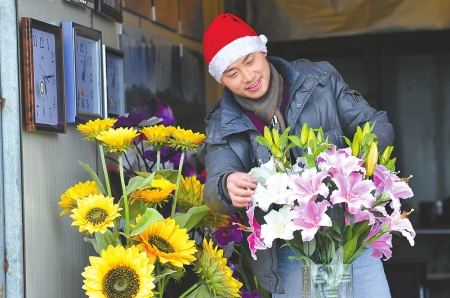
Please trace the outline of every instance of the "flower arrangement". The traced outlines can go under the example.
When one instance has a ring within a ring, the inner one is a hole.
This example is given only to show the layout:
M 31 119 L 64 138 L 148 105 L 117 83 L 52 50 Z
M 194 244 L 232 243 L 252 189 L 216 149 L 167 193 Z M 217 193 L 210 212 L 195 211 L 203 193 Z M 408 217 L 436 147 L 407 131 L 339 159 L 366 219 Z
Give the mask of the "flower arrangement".
M 90 263 L 82 274 L 84 281 L 83 287 L 89 297 L 170 297 L 168 283 L 179 284 L 189 277 L 189 282 L 179 297 L 240 297 L 248 294 L 252 297 L 261 297 L 258 292 L 241 291 L 243 284 L 225 255 L 226 250 L 215 243 L 215 231 L 231 229 L 232 217 L 212 212 L 203 202 L 203 183 L 194 175 L 182 175 L 187 152 L 194 152 L 204 143 L 205 135 L 173 126 L 157 125 L 158 120 L 152 119 L 145 120 L 130 112 L 129 118 L 135 117 L 138 121 L 131 119 L 98 119 L 76 126 L 86 140 L 98 144 L 103 172 L 101 177 L 86 164 L 79 162 L 92 175 L 92 180 L 78 183 L 61 195 L 59 205 L 63 210 L 60 215 L 69 214 L 80 233 L 85 233 L 85 240 L 92 244 L 98 256 L 90 256 Z M 115 198 L 106 160 L 117 158 L 117 169 L 119 173 L 120 194 Z M 177 167 L 166 167 L 169 159 L 180 153 Z M 167 147 L 169 156 L 161 154 Z M 187 272 L 197 275 L 195 281 Z M 234 238 L 223 244 L 226 247 Z M 146 125 L 139 128 L 138 123 Z
M 250 224 L 250 234 L 248 241 L 252 256 L 256 260 L 256 251 L 270 248 L 276 239 L 280 239 L 285 246 L 291 247 L 296 256 L 292 258 L 306 265 L 317 264 L 350 264 L 369 247 L 373 248 L 372 258 L 391 258 L 392 233 L 400 233 L 414 246 L 415 232 L 407 216 L 412 211 L 406 212 L 401 210 L 401 200 L 412 197 L 413 193 L 408 184 L 409 178 L 400 178 L 395 170 L 395 158 L 391 158 L 393 146 L 388 146 L 380 155 L 377 146 L 376 135 L 372 133 L 373 125 L 366 123 L 362 130 L 359 126 L 352 140 L 345 138 L 349 147 L 340 149 L 323 137 L 322 128 L 310 128 L 306 123 L 302 128 L 300 136 L 288 136 L 290 126 L 281 135 L 275 130 L 270 131 L 266 126 L 264 136 L 257 137 L 257 141 L 268 148 L 272 154 L 270 161 L 250 171 L 251 175 L 258 181 L 253 200 L 246 213 Z M 289 150 L 295 146 L 299 146 L 304 154 L 292 164 L 288 159 Z M 255 220 L 254 213 L 257 208 L 267 213 L 264 217 L 265 223 L 259 223 Z

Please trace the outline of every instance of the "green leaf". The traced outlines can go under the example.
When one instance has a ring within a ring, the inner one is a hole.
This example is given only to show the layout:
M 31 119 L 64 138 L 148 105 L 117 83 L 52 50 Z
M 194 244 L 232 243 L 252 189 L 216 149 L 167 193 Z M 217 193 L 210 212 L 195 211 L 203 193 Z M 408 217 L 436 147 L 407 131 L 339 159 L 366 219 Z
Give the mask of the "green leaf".
M 95 172 L 95 171 L 91 169 L 89 165 L 80 161 L 79 160 L 80 165 L 88 172 L 89 172 L 96 184 L 97 188 L 99 191 L 99 192 L 104 194 L 106 193 L 104 187 L 99 178 Z
M 90 243 L 92 244 L 95 250 L 98 254 L 100 254 L 100 250 L 99 252 L 97 242 L 95 238 L 88 237 L 84 237 L 85 242 Z
M 134 191 L 140 188 L 143 188 L 149 186 L 154 177 L 155 174 L 153 172 L 152 174 L 145 178 L 138 176 L 132 177 L 129 181 L 127 187 L 127 194 L 129 194 Z
M 98 254 L 100 254 L 102 250 L 106 250 L 107 249 L 109 245 L 116 246 L 121 244 L 120 240 L 121 239 L 117 237 L 113 237 L 113 235 L 111 231 L 107 229 L 105 233 L 97 232 L 95 234 L 95 238 L 97 243 L 97 247 L 96 250 Z
M 166 276 L 170 275 L 175 272 L 177 271 L 175 271 L 167 268 L 165 269 L 157 275 L 155 276 L 155 280 L 152 282 L 155 284 L 159 283 L 157 282 L 159 281 Z
M 171 169 L 167 169 L 163 170 L 159 170 L 155 172 L 155 176 L 161 175 L 159 176 L 161 176 L 167 180 L 174 184 L 176 184 L 176 183 L 178 176 L 178 171 Z
M 180 227 L 181 228 L 186 228 L 188 232 L 189 231 L 200 221 L 201 221 L 206 214 L 210 211 L 209 207 L 205 205 L 201 205 L 203 206 L 194 207 L 190 208 L 187 213 L 183 214 L 184 213 L 177 213 L 173 216 L 176 222 Z
M 135 236 L 139 234 L 145 230 L 148 226 L 156 221 L 160 220 L 164 220 L 164 217 L 156 210 L 152 208 L 147 208 L 143 216 L 136 226 L 130 234 L 130 236 Z
M 268 148 L 269 149 L 271 149 L 272 145 L 271 144 L 268 140 L 261 136 L 257 136 L 255 139 L 258 143 Z
M 204 284 L 203 284 L 198 287 L 192 292 L 185 297 L 188 298 L 200 298 L 209 297 L 213 297 L 211 293 L 209 292 L 208 287 Z
M 146 210 L 147 207 L 146 206 L 141 200 L 136 200 L 132 203 L 134 204 L 129 205 L 129 218 L 132 222 L 138 215 L 139 214 L 144 214 Z

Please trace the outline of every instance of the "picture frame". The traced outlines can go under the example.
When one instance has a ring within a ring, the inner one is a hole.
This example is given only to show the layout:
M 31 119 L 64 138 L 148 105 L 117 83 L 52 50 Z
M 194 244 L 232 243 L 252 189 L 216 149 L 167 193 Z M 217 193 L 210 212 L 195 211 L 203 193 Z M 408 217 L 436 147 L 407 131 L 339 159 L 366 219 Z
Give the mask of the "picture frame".
M 67 133 L 64 69 L 63 40 L 61 27 L 57 26 L 27 17 L 21 17 L 21 28 L 22 40 L 21 49 L 23 77 L 23 88 L 25 128 L 28 131 L 38 131 L 58 133 Z
M 72 22 L 62 22 L 64 41 L 65 76 L 66 96 L 66 112 L 67 123 L 82 123 L 99 118 L 103 119 L 106 118 L 106 109 L 104 105 L 103 94 L 103 83 L 102 50 L 102 36 L 101 31 Z
M 108 117 L 117 117 L 126 113 L 126 98 L 125 70 L 124 60 L 125 52 L 103 45 L 103 64 L 104 84 L 103 82 L 104 90 L 104 99 Z
M 123 21 L 122 0 L 95 0 L 95 11 L 102 15 L 111 19 L 119 23 L 122 23 Z

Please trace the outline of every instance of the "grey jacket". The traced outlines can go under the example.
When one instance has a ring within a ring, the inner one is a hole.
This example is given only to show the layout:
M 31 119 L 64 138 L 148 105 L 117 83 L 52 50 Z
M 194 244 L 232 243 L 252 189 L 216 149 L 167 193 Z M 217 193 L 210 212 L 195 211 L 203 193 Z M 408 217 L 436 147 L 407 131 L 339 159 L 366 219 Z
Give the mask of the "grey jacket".
M 373 132 L 377 135 L 379 150 L 393 144 L 394 138 L 393 126 L 389 123 L 386 112 L 373 109 L 357 91 L 349 89 L 338 72 L 327 62 L 318 62 L 314 63 L 304 59 L 297 60 L 290 63 L 278 57 L 267 57 L 281 75 L 289 87 L 289 102 L 285 115 L 286 126 L 292 126 L 290 134 L 300 135 L 303 123 L 307 123 L 309 127 L 323 127 L 324 137 L 341 148 L 347 146 L 343 137 L 352 138 L 357 126 L 369 121 L 371 123 L 376 122 Z M 234 172 L 249 172 L 252 168 L 268 161 L 271 157 L 268 149 L 255 141 L 255 137 L 261 135 L 254 125 L 235 100 L 231 91 L 225 88 L 221 100 L 207 113 L 205 121 L 208 125 L 207 130 L 205 163 L 206 167 L 206 181 L 204 191 L 204 199 L 211 209 L 221 214 L 231 214 L 243 210 L 232 206 L 225 183 L 228 175 Z M 277 271 L 276 244 L 272 248 L 256 252 L 258 259 L 252 263 L 252 268 L 260 283 L 265 289 L 273 293 L 283 293 L 283 280 Z M 301 155 L 300 148 L 294 148 L 293 153 L 296 158 Z M 262 218 L 263 214 L 255 214 L 259 224 L 263 222 Z

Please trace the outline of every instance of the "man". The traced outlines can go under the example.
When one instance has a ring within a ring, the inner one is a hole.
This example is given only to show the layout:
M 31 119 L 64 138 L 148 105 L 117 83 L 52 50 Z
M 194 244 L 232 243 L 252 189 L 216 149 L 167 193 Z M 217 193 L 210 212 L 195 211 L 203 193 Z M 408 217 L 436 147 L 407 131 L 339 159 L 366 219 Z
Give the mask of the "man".
M 299 136 L 303 123 L 307 123 L 311 127 L 323 127 L 324 137 L 341 148 L 346 146 L 343 136 L 352 138 L 357 126 L 363 126 L 366 122 L 375 123 L 373 131 L 377 136 L 378 145 L 380 150 L 393 143 L 394 132 L 385 112 L 373 110 L 358 92 L 349 89 L 337 71 L 328 62 L 319 62 L 315 63 L 302 59 L 290 63 L 280 58 L 267 56 L 266 37 L 258 34 L 241 19 L 228 13 L 218 15 L 205 32 L 203 41 L 204 55 L 211 75 L 225 87 L 221 99 L 208 113 L 205 120 L 208 125 L 207 130 L 205 165 L 207 175 L 204 193 L 205 202 L 216 212 L 229 214 L 244 210 L 252 200 L 257 181 L 248 174 L 251 169 L 269 160 L 270 154 L 266 148 L 255 141 L 256 136 L 261 135 L 265 126 L 273 126 L 282 130 L 290 126 L 290 134 Z M 301 290 L 301 267 L 285 258 L 291 254 L 289 248 L 278 249 L 276 244 L 270 249 L 258 251 L 252 268 L 261 285 L 270 292 L 275 293 L 272 297 L 299 297 Z M 354 262 L 354 277 L 355 297 L 368 298 L 391 297 L 381 261 L 370 257 L 369 250 Z M 301 155 L 300 148 L 295 148 L 291 151 L 293 160 Z

